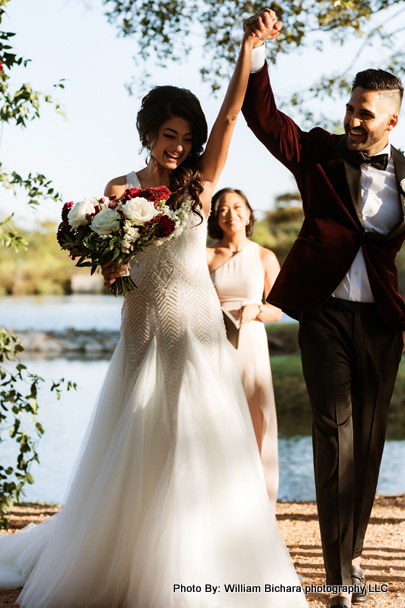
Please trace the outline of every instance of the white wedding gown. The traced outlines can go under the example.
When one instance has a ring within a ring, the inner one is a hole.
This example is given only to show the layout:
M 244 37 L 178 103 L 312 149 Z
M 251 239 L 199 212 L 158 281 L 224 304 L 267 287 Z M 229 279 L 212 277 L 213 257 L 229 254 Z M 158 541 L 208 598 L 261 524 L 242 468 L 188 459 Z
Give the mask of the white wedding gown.
M 304 594 L 297 590 L 299 581 L 279 531 L 266 489 L 255 437 L 244 392 L 225 335 L 219 304 L 205 261 L 206 223 L 192 213 L 181 236 L 158 247 L 149 246 L 130 271 L 138 288 L 126 298 L 122 312 L 121 337 L 111 361 L 61 512 L 37 526 L 30 526 L 13 535 L 0 537 L 0 588 L 24 587 L 17 602 L 26 608 L 298 608 L 307 606 Z M 141 187 L 134 172 L 128 175 L 128 187 Z M 293 591 L 271 592 L 271 585 L 293 587 Z M 218 586 L 215 595 L 204 586 Z M 175 585 L 190 586 L 187 592 Z

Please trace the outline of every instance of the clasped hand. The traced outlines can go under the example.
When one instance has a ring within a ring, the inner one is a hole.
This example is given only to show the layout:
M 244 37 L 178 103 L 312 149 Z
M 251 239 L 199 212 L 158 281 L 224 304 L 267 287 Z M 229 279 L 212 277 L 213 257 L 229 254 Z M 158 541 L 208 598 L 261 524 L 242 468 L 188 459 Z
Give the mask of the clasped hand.
M 282 28 L 282 22 L 277 20 L 276 12 L 266 7 L 264 10 L 245 20 L 243 25 L 243 29 L 246 34 L 255 38 L 256 38 L 262 42 L 276 38 L 279 34 Z

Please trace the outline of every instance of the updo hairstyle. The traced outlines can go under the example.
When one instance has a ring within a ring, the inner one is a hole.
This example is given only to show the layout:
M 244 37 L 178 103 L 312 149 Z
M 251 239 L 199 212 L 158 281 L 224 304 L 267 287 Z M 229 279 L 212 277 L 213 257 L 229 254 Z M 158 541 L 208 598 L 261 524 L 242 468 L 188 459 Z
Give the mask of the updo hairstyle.
M 219 226 L 218 220 L 219 212 L 219 208 L 226 194 L 233 193 L 239 195 L 244 202 L 246 206 L 250 211 L 249 223 L 246 227 L 246 236 L 248 237 L 252 236 L 254 224 L 256 221 L 253 210 L 245 194 L 240 190 L 227 187 L 220 190 L 216 193 L 212 199 L 211 209 L 211 213 L 208 219 L 208 233 L 211 238 L 219 240 L 223 238 L 223 231 Z
M 195 95 L 188 90 L 172 86 L 159 86 L 152 89 L 142 100 L 141 108 L 137 115 L 136 124 L 142 145 L 146 149 L 150 151 L 153 147 L 158 137 L 160 127 L 169 119 L 179 117 L 189 121 L 192 127 L 193 138 L 191 150 L 187 158 L 171 173 L 169 187 L 172 193 L 168 201 L 172 209 L 178 209 L 187 191 L 191 199 L 192 211 L 202 218 L 200 196 L 203 191 L 199 163 L 208 134 L 207 123 L 199 101 Z

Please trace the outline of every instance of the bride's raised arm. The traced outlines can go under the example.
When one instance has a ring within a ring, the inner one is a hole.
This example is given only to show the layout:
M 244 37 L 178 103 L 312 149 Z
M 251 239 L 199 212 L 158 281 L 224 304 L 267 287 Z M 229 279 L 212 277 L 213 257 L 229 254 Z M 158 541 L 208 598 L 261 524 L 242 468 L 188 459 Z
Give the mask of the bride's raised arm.
M 274 39 L 280 32 L 282 24 L 277 18 L 274 12 L 266 9 L 270 14 L 265 23 L 261 22 L 260 35 L 257 29 L 255 34 L 245 31 L 238 60 L 219 113 L 211 131 L 204 154 L 201 159 L 201 171 L 204 190 L 200 197 L 204 214 L 207 215 L 209 211 L 212 195 L 226 161 L 229 147 L 237 117 L 242 108 L 250 73 L 252 48 L 262 45 L 264 41 Z

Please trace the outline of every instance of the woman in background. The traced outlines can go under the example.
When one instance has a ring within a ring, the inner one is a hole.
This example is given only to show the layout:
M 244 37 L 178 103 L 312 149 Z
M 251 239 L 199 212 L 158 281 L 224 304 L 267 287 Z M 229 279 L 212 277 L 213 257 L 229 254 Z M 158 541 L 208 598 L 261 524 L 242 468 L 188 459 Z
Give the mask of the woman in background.
M 212 203 L 212 211 L 208 225 L 209 237 L 219 240 L 207 248 L 207 260 L 211 277 L 223 308 L 230 312 L 241 324 L 238 348 L 231 346 L 247 399 L 262 463 L 268 495 L 274 506 L 277 498 L 278 484 L 278 457 L 276 412 L 266 332 L 263 322 L 278 321 L 282 314 L 281 310 L 270 304 L 262 304 L 263 296 L 267 297 L 280 269 L 278 261 L 274 253 L 250 240 L 255 220 L 251 206 L 242 191 L 225 187 L 214 195 Z

